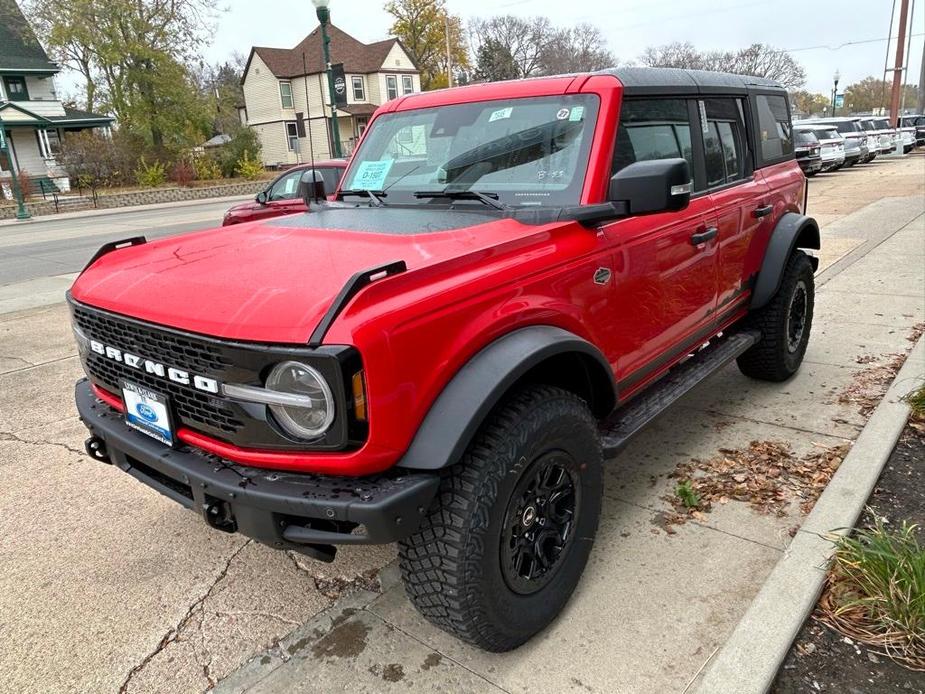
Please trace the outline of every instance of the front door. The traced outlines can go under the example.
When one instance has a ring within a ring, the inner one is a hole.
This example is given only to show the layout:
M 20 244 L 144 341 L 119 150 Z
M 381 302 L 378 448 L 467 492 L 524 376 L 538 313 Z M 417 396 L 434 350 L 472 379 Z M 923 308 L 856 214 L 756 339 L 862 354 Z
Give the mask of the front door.
M 611 224 L 604 230 L 614 247 L 614 311 L 611 319 L 619 323 L 609 355 L 618 382 L 627 393 L 642 384 L 662 366 L 698 340 L 712 325 L 717 298 L 717 270 L 716 221 L 710 196 L 694 197 L 685 211 L 632 217 Z M 691 142 L 693 103 L 686 99 L 668 98 L 664 99 L 628 99 L 622 104 L 613 168 L 615 172 L 637 161 L 683 157 L 689 161 L 693 176 L 693 152 Z

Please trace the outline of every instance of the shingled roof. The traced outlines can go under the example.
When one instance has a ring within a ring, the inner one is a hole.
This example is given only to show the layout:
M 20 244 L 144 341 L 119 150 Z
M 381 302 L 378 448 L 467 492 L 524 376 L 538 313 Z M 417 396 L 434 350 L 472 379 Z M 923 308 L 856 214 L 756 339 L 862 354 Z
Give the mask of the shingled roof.
M 277 78 L 290 78 L 324 71 L 322 37 L 319 25 L 292 49 L 262 47 L 254 47 L 248 62 L 248 68 L 254 52 L 258 55 Z M 402 45 L 398 39 L 393 38 L 369 44 L 364 44 L 332 24 L 328 24 L 328 31 L 332 63 L 343 63 L 345 72 L 350 73 L 370 73 L 380 70 L 394 44 Z M 305 56 L 305 68 L 303 69 L 303 52 Z
M 39 42 L 32 28 L 14 0 L 0 0 L 0 70 L 42 71 L 50 73 L 58 72 L 58 66 L 51 61 Z

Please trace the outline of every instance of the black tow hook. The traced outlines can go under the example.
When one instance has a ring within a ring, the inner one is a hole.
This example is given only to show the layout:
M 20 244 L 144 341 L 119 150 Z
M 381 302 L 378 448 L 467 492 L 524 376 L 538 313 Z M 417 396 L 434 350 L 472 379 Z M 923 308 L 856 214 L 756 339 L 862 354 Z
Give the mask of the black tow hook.
M 112 464 L 112 460 L 109 457 L 105 441 L 100 437 L 96 436 L 92 436 L 85 441 L 85 450 L 90 457 L 106 464 Z

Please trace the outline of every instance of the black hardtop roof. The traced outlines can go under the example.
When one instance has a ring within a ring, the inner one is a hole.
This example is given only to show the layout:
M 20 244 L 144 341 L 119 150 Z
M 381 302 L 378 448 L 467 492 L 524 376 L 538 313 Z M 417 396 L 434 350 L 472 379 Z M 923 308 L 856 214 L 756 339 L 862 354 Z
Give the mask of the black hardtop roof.
M 751 91 L 758 92 L 778 91 L 782 94 L 786 94 L 786 90 L 776 81 L 756 76 L 717 72 L 674 68 L 632 67 L 621 67 L 601 70 L 594 73 L 612 75 L 622 83 L 627 94 L 743 94 Z

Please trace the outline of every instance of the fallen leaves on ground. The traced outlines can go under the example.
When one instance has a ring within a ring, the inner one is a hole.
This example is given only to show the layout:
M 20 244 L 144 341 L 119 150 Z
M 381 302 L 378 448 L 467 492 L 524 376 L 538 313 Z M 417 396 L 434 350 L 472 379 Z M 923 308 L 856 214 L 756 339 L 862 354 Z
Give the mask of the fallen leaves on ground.
M 688 509 L 677 495 L 669 495 L 662 498 L 674 508 L 663 520 L 662 527 L 671 534 L 671 526 L 681 524 L 691 519 L 700 520 L 717 504 L 722 505 L 734 500 L 747 503 L 759 513 L 784 516 L 790 503 L 798 503 L 803 514 L 810 511 L 850 448 L 850 444 L 820 448 L 802 456 L 795 455 L 788 443 L 773 441 L 752 441 L 746 449 L 721 449 L 717 455 L 707 460 L 695 459 L 678 465 L 670 477 L 682 481 L 689 480 L 700 501 L 697 507 Z
M 859 413 L 866 418 L 870 415 L 885 395 L 890 385 L 903 364 L 907 355 L 903 353 L 882 355 L 879 359 L 870 355 L 865 355 L 857 358 L 857 363 L 869 365 L 866 369 L 857 372 L 849 383 L 841 392 L 836 399 L 839 404 L 857 406 Z
M 844 388 L 837 398 L 837 403 L 845 405 L 856 405 L 860 414 L 865 417 L 869 416 L 882 399 L 908 356 L 908 352 L 883 354 L 878 357 L 870 354 L 860 355 L 855 359 L 856 363 L 869 367 L 856 373 L 850 384 Z M 914 345 L 925 332 L 925 323 L 919 323 L 913 326 L 907 340 Z

